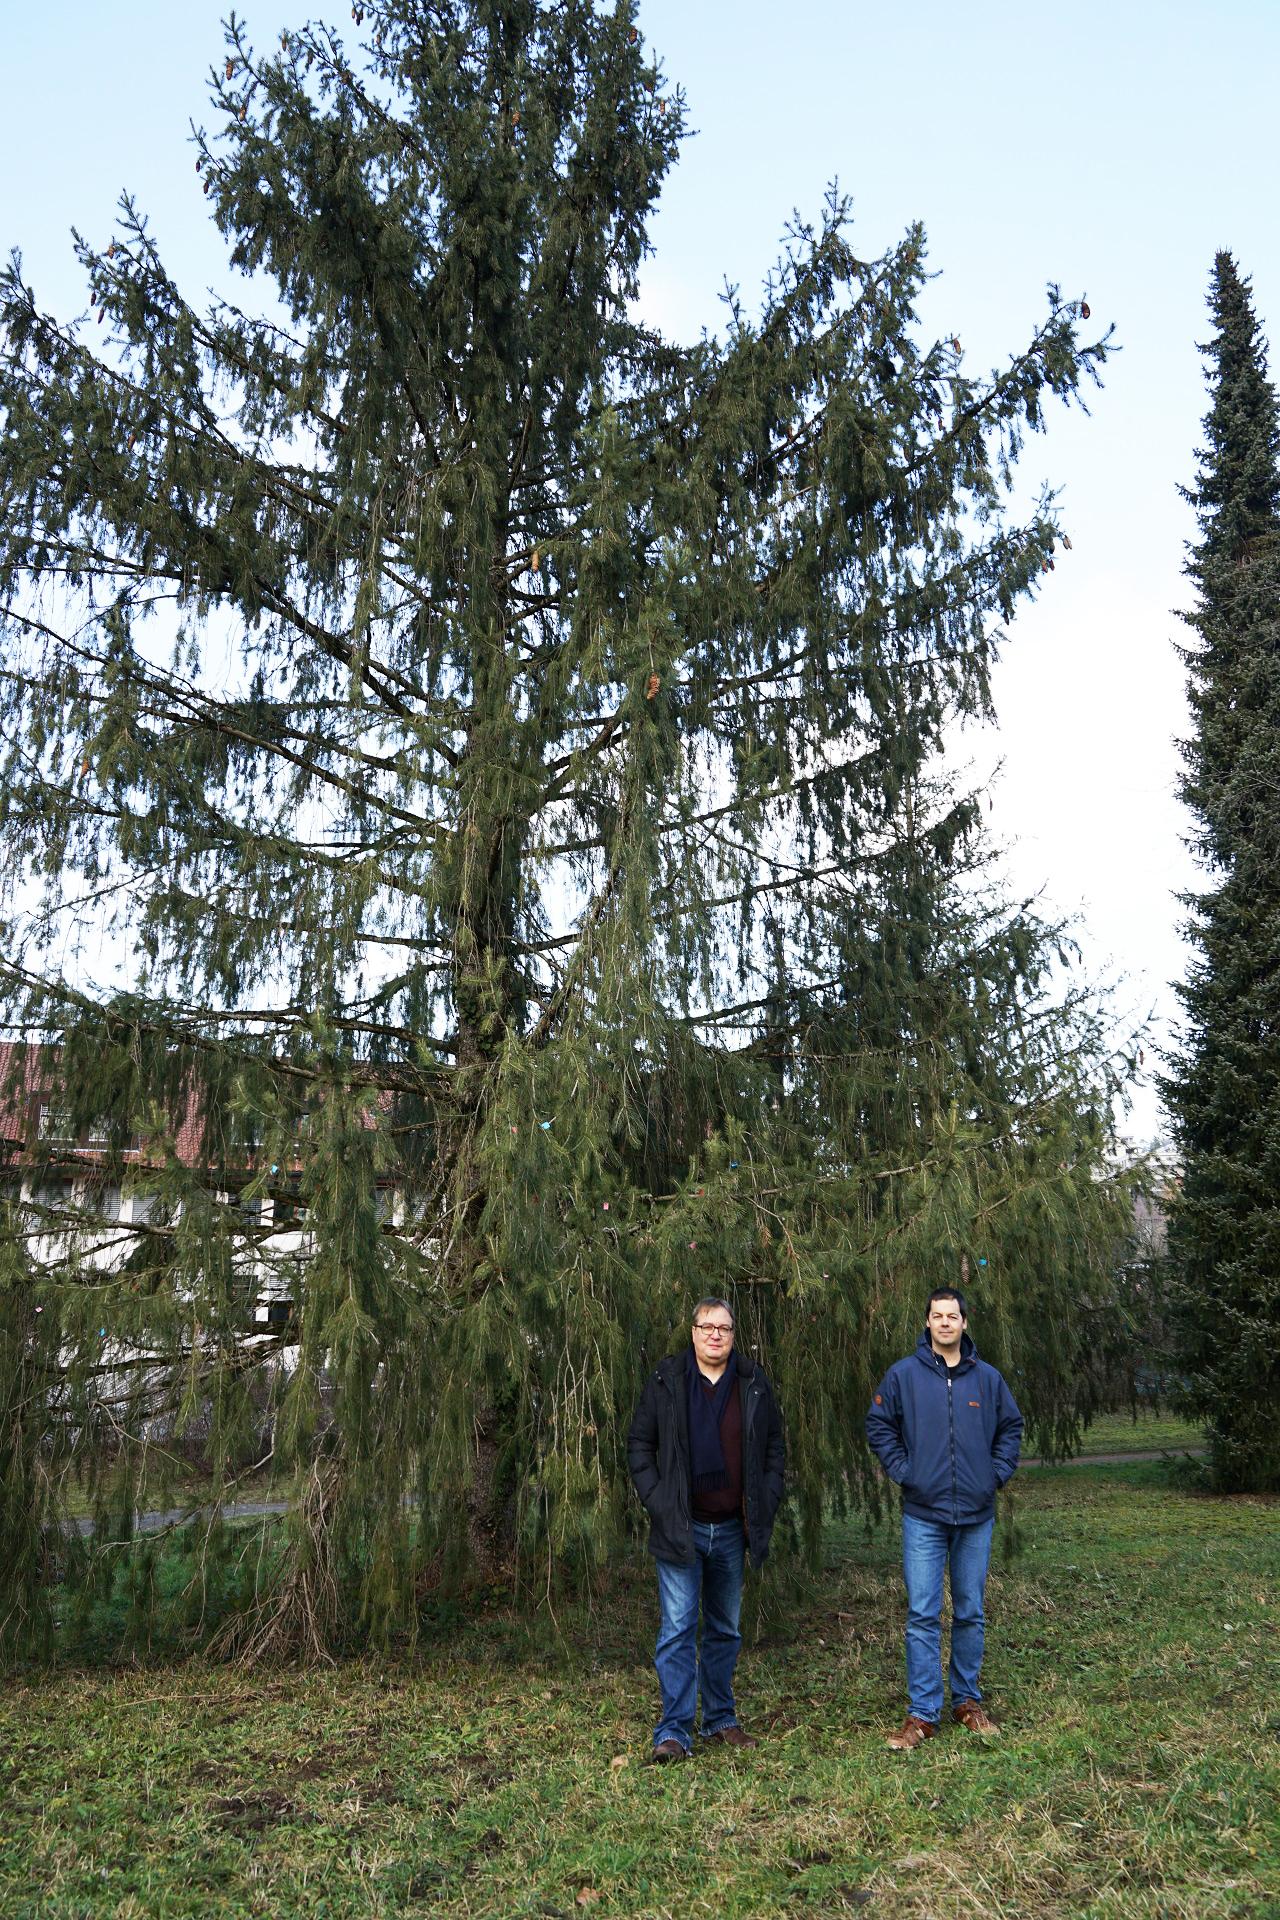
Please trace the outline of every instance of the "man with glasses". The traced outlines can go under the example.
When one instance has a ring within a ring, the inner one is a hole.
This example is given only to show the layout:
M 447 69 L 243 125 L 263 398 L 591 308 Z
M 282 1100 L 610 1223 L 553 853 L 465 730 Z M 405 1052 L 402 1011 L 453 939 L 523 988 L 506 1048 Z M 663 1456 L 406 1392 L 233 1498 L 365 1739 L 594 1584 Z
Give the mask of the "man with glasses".
M 658 1764 L 686 1759 L 692 1751 L 696 1701 L 701 1696 L 702 1740 L 743 1749 L 758 1743 L 738 1725 L 732 1682 L 741 1643 L 739 1625 L 745 1556 L 757 1567 L 764 1561 L 784 1485 L 784 1444 L 779 1407 L 761 1367 L 734 1350 L 734 1314 L 725 1299 L 704 1298 L 693 1311 L 691 1346 L 662 1360 L 644 1387 L 627 1438 L 631 1477 L 650 1519 L 650 1550 L 657 1563 L 660 1621 L 655 1660 L 663 1704 L 651 1755 Z

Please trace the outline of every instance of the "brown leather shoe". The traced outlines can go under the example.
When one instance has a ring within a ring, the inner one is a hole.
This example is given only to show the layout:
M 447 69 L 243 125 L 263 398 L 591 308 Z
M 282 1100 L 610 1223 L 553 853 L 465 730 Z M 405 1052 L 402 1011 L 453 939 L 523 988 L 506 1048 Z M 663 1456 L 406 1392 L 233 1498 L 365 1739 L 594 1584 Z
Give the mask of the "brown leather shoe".
M 740 1749 L 755 1748 L 760 1744 L 757 1739 L 749 1735 L 737 1725 L 731 1725 L 705 1736 L 706 1744 L 717 1743 Z
M 688 1755 L 685 1748 L 678 1740 L 671 1738 L 654 1745 L 651 1757 L 652 1763 L 662 1765 L 687 1759 Z
M 912 1715 L 907 1715 L 901 1728 L 887 1736 L 886 1744 L 891 1749 L 897 1751 L 911 1751 L 927 1740 L 936 1736 L 938 1730 L 936 1725 Z
M 954 1719 L 972 1733 L 984 1735 L 997 1735 L 1001 1732 L 998 1724 L 988 1715 L 980 1703 L 971 1700 L 957 1703 L 952 1710 Z

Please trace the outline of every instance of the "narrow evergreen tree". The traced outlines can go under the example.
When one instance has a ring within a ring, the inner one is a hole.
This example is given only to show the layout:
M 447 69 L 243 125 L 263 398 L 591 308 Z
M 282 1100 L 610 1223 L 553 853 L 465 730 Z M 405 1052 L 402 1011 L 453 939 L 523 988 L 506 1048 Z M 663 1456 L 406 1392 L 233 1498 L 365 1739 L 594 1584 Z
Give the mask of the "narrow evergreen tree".
M 673 345 L 632 317 L 648 217 L 686 121 L 624 5 L 604 16 L 590 0 L 373 0 L 359 57 L 318 26 L 260 58 L 234 20 L 196 164 L 236 267 L 275 283 L 281 305 L 264 317 L 184 301 L 131 202 L 108 248 L 78 242 L 103 332 L 44 315 L 15 263 L 0 285 L 4 752 L 0 852 L 12 902 L 4 973 L 17 1089 L 45 1089 L 59 1125 L 23 1148 L 24 1187 L 10 1204 L 5 1331 L 46 1383 L 3 1439 L 0 1568 L 30 1563 L 69 1472 L 93 1479 L 102 1531 L 156 1491 L 172 1433 L 208 1422 L 208 1538 L 263 1430 L 293 1495 L 288 1554 L 262 1573 L 241 1643 L 259 1649 L 403 1627 L 418 1583 L 471 1566 L 593 1564 L 616 1543 L 627 1512 L 620 1438 L 643 1371 L 703 1292 L 735 1291 L 745 1334 L 779 1367 L 804 1518 L 861 1473 L 861 1399 L 924 1282 L 977 1244 L 1008 1310 L 1003 1362 L 1037 1368 L 1034 1411 L 1050 1433 L 1081 1411 L 1082 1337 L 1045 1344 L 1044 1315 L 1078 1273 L 1051 1246 L 1100 1247 L 1115 1221 L 1093 1119 L 1099 1090 L 1058 1070 L 1098 1049 L 1037 1002 L 1044 942 L 1024 916 L 978 939 L 960 909 L 962 820 L 910 813 L 949 722 L 985 709 L 997 628 L 1052 564 L 1052 502 L 1021 526 L 1001 514 L 1011 464 L 1051 395 L 1070 402 L 1106 356 L 1055 291 L 1035 337 L 989 379 L 965 374 L 956 342 L 918 340 L 923 232 L 861 260 L 841 200 L 792 233 L 756 320 L 733 303 L 724 339 Z M 122 979 L 99 982 L 66 941 L 88 912 L 109 928 Z M 266 1286 L 292 1297 L 289 1320 L 263 1334 L 249 1308 Z M 58 1139 L 96 1143 L 86 1178 Z M 133 1214 L 125 1234 L 100 1196 L 124 1192 Z
M 1250 289 L 1229 252 L 1216 256 L 1209 299 L 1215 333 L 1206 347 L 1211 397 L 1196 487 L 1186 495 L 1196 509 L 1200 532 L 1185 569 L 1196 586 L 1196 606 L 1187 618 L 1197 638 L 1186 654 L 1194 732 L 1184 748 L 1183 796 L 1197 823 L 1192 844 L 1209 875 L 1205 891 L 1189 897 L 1191 938 L 1199 952 L 1180 991 L 1188 1019 L 1165 1091 L 1182 1160 L 1182 1188 L 1169 1226 L 1184 1407 L 1206 1427 L 1215 1482 L 1224 1492 L 1280 1489 L 1280 1357 L 1275 1344 L 1280 1302 L 1280 426 Z

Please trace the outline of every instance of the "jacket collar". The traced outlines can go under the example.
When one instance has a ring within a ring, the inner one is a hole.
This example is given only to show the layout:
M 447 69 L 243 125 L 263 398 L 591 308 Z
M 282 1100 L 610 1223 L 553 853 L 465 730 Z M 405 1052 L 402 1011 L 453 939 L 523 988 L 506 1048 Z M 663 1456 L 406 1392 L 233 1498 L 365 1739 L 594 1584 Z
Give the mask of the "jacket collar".
M 678 1381 L 682 1384 L 692 1357 L 692 1349 L 690 1345 L 679 1352 L 667 1356 L 658 1364 L 657 1371 L 666 1383 L 674 1387 Z M 735 1349 L 737 1353 L 738 1373 L 740 1381 L 751 1381 L 757 1370 L 757 1364 L 754 1359 Z
M 932 1371 L 945 1371 L 945 1364 L 933 1350 L 930 1337 L 927 1330 L 921 1333 L 916 1350 L 916 1357 Z M 956 1371 L 966 1369 L 978 1360 L 977 1347 L 967 1331 L 962 1334 L 960 1350 L 960 1360 Z

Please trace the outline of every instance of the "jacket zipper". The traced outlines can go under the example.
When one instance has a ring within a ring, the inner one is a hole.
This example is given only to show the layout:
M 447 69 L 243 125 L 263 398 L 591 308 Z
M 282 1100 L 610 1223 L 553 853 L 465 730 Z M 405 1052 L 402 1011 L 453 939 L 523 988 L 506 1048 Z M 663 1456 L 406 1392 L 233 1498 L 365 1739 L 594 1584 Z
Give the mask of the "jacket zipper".
M 953 1518 L 953 1524 L 958 1524 L 958 1495 L 957 1472 L 954 1420 L 953 1381 L 953 1368 L 947 1367 L 947 1378 L 949 1437 Z

